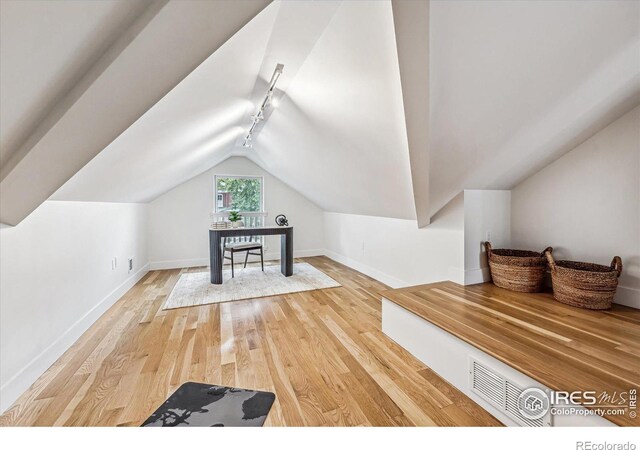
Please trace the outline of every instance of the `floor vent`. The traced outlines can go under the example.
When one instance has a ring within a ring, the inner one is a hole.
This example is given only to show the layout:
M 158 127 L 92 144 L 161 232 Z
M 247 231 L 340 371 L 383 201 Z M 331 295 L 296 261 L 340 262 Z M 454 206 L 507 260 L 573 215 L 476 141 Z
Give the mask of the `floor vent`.
M 518 409 L 518 399 L 523 389 L 499 373 L 476 360 L 472 358 L 470 360 L 470 385 L 471 391 L 477 394 L 490 403 L 514 421 L 524 426 L 539 427 L 550 426 L 550 417 L 549 413 L 541 418 L 533 420 L 522 416 Z

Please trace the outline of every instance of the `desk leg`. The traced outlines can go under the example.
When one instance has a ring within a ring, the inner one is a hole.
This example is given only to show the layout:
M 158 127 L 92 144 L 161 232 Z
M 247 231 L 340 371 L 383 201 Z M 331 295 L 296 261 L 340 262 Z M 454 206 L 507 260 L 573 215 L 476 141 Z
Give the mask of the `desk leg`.
M 288 277 L 293 275 L 293 228 L 288 228 L 285 232 L 281 237 L 281 271 L 284 276 Z
M 223 284 L 222 271 L 222 267 L 223 261 L 221 243 L 219 236 L 210 234 L 210 262 L 211 280 L 211 284 Z

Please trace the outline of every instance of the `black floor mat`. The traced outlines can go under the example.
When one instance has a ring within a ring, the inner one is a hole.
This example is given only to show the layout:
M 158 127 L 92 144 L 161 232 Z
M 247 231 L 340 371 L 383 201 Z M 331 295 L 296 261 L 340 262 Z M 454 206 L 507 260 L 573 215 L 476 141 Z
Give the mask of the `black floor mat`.
M 151 427 L 191 426 L 198 427 L 229 426 L 263 426 L 275 398 L 274 393 L 188 382 L 178 388 L 141 426 Z

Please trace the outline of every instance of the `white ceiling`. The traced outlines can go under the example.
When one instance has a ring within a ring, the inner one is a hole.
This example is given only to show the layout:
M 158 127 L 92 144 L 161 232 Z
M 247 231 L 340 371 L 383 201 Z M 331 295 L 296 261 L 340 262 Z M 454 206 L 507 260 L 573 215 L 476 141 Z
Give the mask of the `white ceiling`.
M 10 225 L 16 225 L 119 136 L 124 131 L 270 3 L 270 0 L 248 0 L 240 2 L 231 2 L 224 0 L 185 0 L 177 1 L 155 0 L 125 29 L 116 31 L 115 36 L 101 35 L 105 46 L 93 58 L 87 69 L 67 92 L 60 92 L 56 103 L 39 122 L 8 162 L 0 167 L 0 221 Z M 27 40 L 14 39 L 8 43 L 23 51 L 23 57 L 28 58 Z M 38 22 L 44 12 L 35 9 L 25 20 Z M 62 1 L 51 3 L 57 6 L 66 4 Z M 6 70 L 16 70 L 12 65 Z
M 389 2 L 343 2 L 286 91 L 286 95 L 255 142 L 250 158 L 326 210 L 330 211 L 410 219 L 415 217 L 409 160 L 391 7 Z
M 114 35 L 123 29 L 143 10 L 149 6 L 150 0 L 140 1 L 121 0 L 117 1 L 75 1 L 53 2 L 46 0 L 23 1 L 3 0 L 0 7 L 0 51 L 2 58 L 0 69 L 0 90 L 2 97 L 0 104 L 0 164 L 4 163 L 48 110 L 54 105 L 61 93 L 69 89 L 87 69 L 97 54 L 102 53 Z
M 272 4 L 265 9 L 189 75 L 75 175 L 51 197 L 56 200 L 108 201 L 121 202 L 147 202 L 214 166 L 230 155 L 235 141 L 244 131 L 242 120 L 251 108 L 250 95 L 256 80 L 266 45 L 278 12 L 277 4 Z
M 428 126 L 429 110 L 429 45 L 430 41 L 429 2 L 410 2 L 403 0 L 391 0 L 397 52 L 397 59 L 400 75 L 406 134 L 407 139 L 416 222 L 419 229 L 430 224 L 429 151 L 429 130 Z
M 431 2 L 430 89 L 431 171 L 430 188 L 433 213 L 463 189 L 510 189 L 638 104 L 640 89 L 640 2 L 614 1 L 570 1 L 548 2 L 524 1 L 441 2 Z
M 209 58 L 61 188 L 52 198 L 60 200 L 147 202 L 210 168 L 231 155 L 241 154 L 250 157 L 326 210 L 406 218 L 415 217 L 410 175 L 392 18 L 389 2 L 277 2 L 268 7 Z M 277 62 L 286 66 L 277 87 L 285 93 L 262 132 L 256 135 L 254 150 L 245 150 L 239 145 L 260 100 Z
M 273 2 L 199 66 L 56 192 L 52 199 L 65 200 L 147 202 L 208 169 L 231 155 L 245 155 L 328 211 L 413 219 L 416 215 L 392 11 L 390 1 L 327 2 Z M 571 2 L 430 2 L 429 95 L 430 118 L 412 118 L 429 126 L 429 208 L 433 214 L 464 188 L 511 188 L 640 102 L 640 3 L 615 1 Z M 279 104 L 254 140 L 254 149 L 246 150 L 239 145 L 277 62 L 286 65 L 279 83 Z

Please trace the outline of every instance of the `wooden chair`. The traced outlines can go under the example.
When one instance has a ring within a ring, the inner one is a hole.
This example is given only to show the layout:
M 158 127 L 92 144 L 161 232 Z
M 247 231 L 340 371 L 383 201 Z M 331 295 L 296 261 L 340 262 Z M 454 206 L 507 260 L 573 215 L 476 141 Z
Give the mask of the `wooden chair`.
M 227 238 L 224 239 L 223 250 L 223 258 L 230 260 L 231 266 L 232 278 L 234 278 L 234 253 L 246 252 L 244 264 L 244 268 L 246 268 L 249 255 L 260 256 L 261 262 L 261 268 L 264 273 L 263 244 L 260 242 L 254 242 L 250 236 L 247 241 L 228 242 Z M 260 253 L 251 253 L 256 250 Z M 227 252 L 231 255 L 226 257 Z

